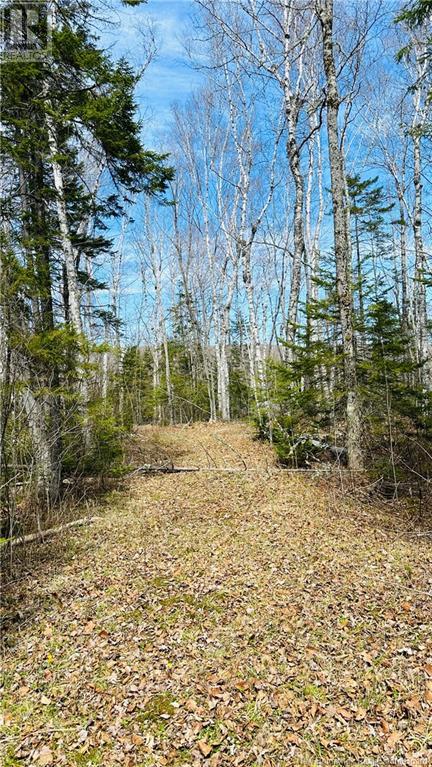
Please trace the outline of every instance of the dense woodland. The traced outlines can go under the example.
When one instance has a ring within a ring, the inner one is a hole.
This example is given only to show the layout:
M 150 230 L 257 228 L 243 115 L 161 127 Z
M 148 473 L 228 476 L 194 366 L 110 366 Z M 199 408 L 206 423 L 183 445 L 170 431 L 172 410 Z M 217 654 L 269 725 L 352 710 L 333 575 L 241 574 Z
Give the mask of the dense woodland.
M 39 61 L 6 60 L 2 66 L 2 239 L 0 303 L 1 489 L 5 538 L 19 529 L 21 509 L 30 504 L 39 521 L 43 508 L 57 504 L 68 487 L 83 476 L 114 476 L 125 471 L 124 441 L 134 426 L 145 423 L 184 424 L 197 420 L 254 419 L 258 437 L 272 440 L 283 464 L 300 467 L 328 461 L 327 451 L 392 494 L 426 495 L 432 477 L 431 200 L 431 2 L 418 0 L 408 5 L 370 0 L 348 3 L 329 0 L 196 1 L 191 22 L 190 65 L 202 71 L 202 85 L 186 104 L 173 106 L 170 124 L 161 127 L 160 144 L 149 149 L 134 93 L 140 78 L 151 77 L 152 40 L 140 40 L 144 64 L 139 70 L 105 50 L 101 36 L 107 12 L 95 2 L 59 2 L 49 10 L 53 50 Z M 139 282 L 138 298 L 125 290 L 125 274 Z

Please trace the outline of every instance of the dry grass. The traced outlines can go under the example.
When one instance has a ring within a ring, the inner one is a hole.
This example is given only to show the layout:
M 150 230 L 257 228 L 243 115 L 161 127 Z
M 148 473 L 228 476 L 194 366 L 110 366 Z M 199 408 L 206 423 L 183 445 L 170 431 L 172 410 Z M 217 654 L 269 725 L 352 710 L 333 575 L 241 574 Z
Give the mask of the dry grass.
M 205 473 L 156 476 L 133 479 L 128 490 L 111 494 L 103 521 L 63 542 L 53 559 L 54 545 L 45 546 L 45 562 L 6 593 L 5 616 L 16 620 L 6 635 L 3 738 L 5 767 L 35 764 L 144 767 L 189 765 L 285 767 L 289 766 L 432 765 L 432 551 L 427 537 L 404 533 L 404 520 L 380 509 L 365 508 L 340 498 L 318 479 L 264 471 L 274 463 L 270 448 L 253 441 L 247 428 L 236 424 L 143 430 L 142 441 L 155 437 L 176 463 L 260 468 L 257 472 L 231 474 Z

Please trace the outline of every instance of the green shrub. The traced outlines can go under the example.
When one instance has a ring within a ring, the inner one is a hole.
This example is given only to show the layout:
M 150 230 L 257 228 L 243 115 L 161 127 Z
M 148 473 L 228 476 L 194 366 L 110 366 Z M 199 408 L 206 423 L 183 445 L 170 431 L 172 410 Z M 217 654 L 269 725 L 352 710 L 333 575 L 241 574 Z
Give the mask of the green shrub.
M 117 422 L 112 408 L 107 402 L 98 400 L 89 406 L 89 418 L 85 428 L 89 428 L 91 433 L 91 445 L 89 453 L 84 457 L 84 469 L 88 474 L 104 476 L 118 476 L 124 471 L 123 458 L 123 442 L 125 435 L 123 428 Z

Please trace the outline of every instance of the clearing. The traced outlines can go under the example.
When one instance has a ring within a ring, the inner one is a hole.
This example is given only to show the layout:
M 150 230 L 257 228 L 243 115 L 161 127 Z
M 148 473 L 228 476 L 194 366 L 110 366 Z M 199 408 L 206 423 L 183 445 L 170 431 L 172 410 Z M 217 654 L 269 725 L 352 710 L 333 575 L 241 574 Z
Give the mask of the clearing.
M 342 499 L 321 480 L 267 469 L 275 464 L 270 447 L 254 442 L 246 425 L 197 425 L 181 428 L 141 429 L 140 440 L 156 439 L 179 464 L 249 468 L 243 472 L 206 472 L 134 477 L 126 488 L 111 494 L 99 512 L 103 517 L 93 525 L 43 545 L 42 560 L 32 572 L 7 590 L 5 611 L 10 625 L 5 636 L 4 668 L 3 765 L 90 765 L 136 767 L 201 765 L 253 767 L 380 765 L 432 765 L 432 553 L 430 539 L 401 515 Z

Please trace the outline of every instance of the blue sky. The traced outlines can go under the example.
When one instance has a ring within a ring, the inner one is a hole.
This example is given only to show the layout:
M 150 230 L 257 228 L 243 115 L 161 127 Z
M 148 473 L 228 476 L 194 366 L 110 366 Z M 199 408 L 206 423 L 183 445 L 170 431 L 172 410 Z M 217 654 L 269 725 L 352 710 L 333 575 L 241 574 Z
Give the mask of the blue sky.
M 103 38 L 103 44 L 110 47 L 115 58 L 124 54 L 134 66 L 142 66 L 144 59 L 143 37 L 150 26 L 155 36 L 157 52 L 141 81 L 137 90 L 137 99 L 141 113 L 144 119 L 144 142 L 150 148 L 159 149 L 170 122 L 170 107 L 175 102 L 183 103 L 200 83 L 201 75 L 189 62 L 184 43 L 186 39 L 190 41 L 194 8 L 193 0 L 149 0 L 148 3 L 135 7 L 126 7 L 117 2 L 111 19 L 114 23 L 110 29 L 106 29 Z
M 120 0 L 114 0 L 114 6 L 108 23 L 100 37 L 103 47 L 109 50 L 114 59 L 124 55 L 134 68 L 140 69 L 145 61 L 144 39 L 150 26 L 153 32 L 157 51 L 136 90 L 136 99 L 143 122 L 143 141 L 145 148 L 164 152 L 167 148 L 167 136 L 171 123 L 171 106 L 175 103 L 184 103 L 203 80 L 203 75 L 192 66 L 184 42 L 190 42 L 192 34 L 192 17 L 196 7 L 193 0 L 150 0 L 141 6 L 129 7 L 122 5 Z M 132 337 L 136 331 L 134 317 L 139 308 L 143 291 L 141 275 L 135 251 L 129 239 L 130 230 L 124 244 L 122 278 L 122 314 L 128 321 L 128 332 Z M 120 220 L 111 226 L 114 239 L 120 235 Z M 107 291 L 100 291 L 101 304 L 109 300 Z M 139 210 L 132 209 L 128 212 L 139 222 L 140 218 Z M 100 276 L 103 280 L 108 278 L 103 266 Z

